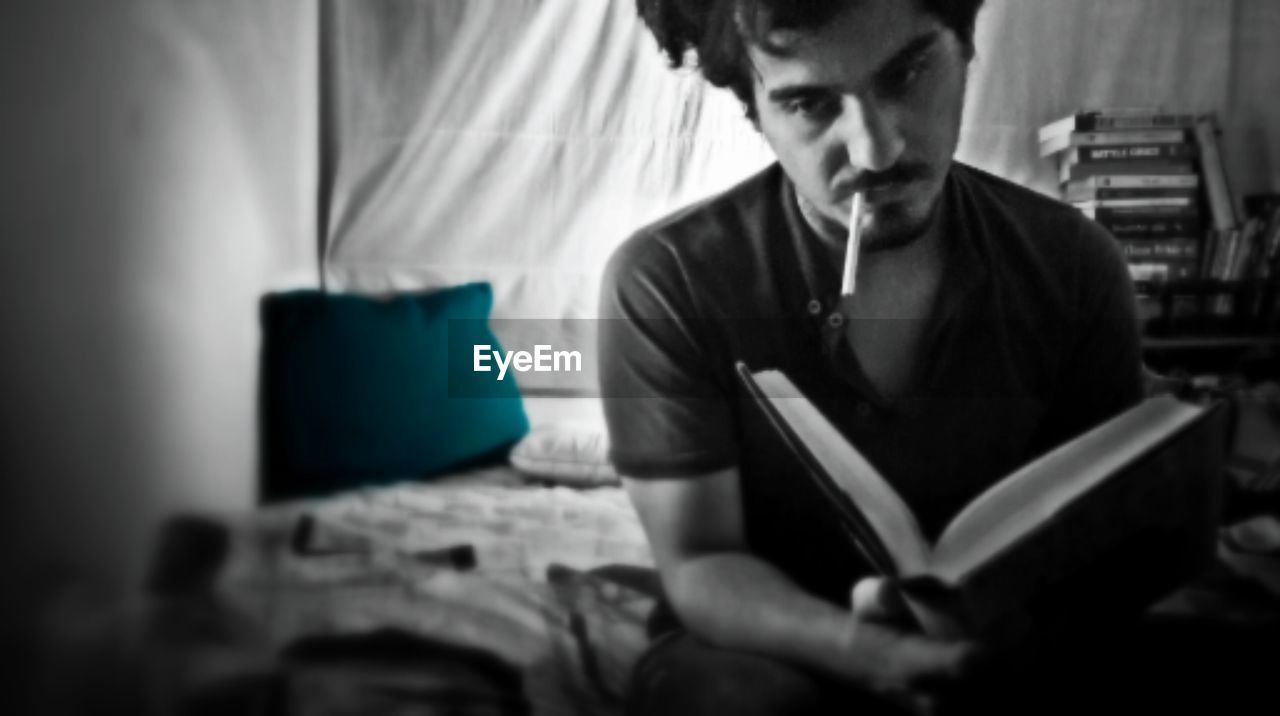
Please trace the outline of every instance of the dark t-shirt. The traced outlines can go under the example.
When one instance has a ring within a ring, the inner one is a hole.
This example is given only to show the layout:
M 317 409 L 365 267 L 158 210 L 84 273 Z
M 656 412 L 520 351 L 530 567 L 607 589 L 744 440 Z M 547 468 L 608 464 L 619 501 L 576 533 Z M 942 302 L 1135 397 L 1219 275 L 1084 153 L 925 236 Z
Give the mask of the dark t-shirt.
M 838 314 L 839 261 L 801 216 L 792 184 L 776 164 L 728 191 L 636 232 L 612 257 L 602 286 L 600 348 L 601 383 L 615 466 L 631 478 L 693 478 L 734 465 L 740 470 L 745 526 L 750 548 L 814 594 L 845 605 L 853 582 L 868 571 L 806 476 L 739 386 L 733 367 L 741 359 L 753 370 L 783 370 L 904 497 L 932 538 L 966 502 L 1028 460 L 1138 401 L 1142 392 L 1140 349 L 1132 289 L 1124 261 L 1109 234 L 1062 203 L 956 162 L 944 186 L 941 209 L 945 266 L 937 301 L 924 328 L 914 372 L 903 396 L 886 402 L 868 382 L 844 336 L 843 317 Z

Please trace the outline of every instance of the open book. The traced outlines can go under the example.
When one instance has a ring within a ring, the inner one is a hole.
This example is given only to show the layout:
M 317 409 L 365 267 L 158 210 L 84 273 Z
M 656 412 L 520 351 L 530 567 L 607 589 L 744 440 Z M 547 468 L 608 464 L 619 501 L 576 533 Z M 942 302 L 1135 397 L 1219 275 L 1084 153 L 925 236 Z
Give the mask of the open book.
M 1135 611 L 1157 600 L 1204 568 L 1212 560 L 1218 518 L 1226 422 L 1225 406 L 1199 407 L 1165 396 L 1152 398 L 1038 458 L 996 483 L 958 513 L 931 544 L 908 506 L 877 471 L 797 388 L 778 370 L 753 373 L 741 362 L 737 368 L 744 385 L 833 507 L 843 529 L 871 565 L 885 575 L 897 578 L 908 603 L 926 632 L 943 637 L 1020 633 L 1043 623 Z

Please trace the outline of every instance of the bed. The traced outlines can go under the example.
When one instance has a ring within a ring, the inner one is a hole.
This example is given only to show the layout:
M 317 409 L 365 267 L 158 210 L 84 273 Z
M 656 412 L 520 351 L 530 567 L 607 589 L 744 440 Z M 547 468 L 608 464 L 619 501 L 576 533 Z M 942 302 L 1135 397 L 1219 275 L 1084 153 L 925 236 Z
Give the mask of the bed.
M 475 284 L 388 299 L 303 293 L 272 300 L 264 310 L 264 408 L 270 446 L 266 468 L 287 473 L 268 503 L 250 512 L 184 517 L 162 534 L 152 591 L 164 602 L 225 626 L 186 639 L 187 649 L 219 642 L 224 657 L 204 662 L 193 682 L 212 712 L 311 714 L 363 713 L 576 715 L 620 713 L 628 676 L 648 643 L 647 622 L 659 598 L 659 582 L 638 517 L 608 464 L 599 397 L 537 398 L 506 388 L 503 396 L 472 397 L 455 382 L 422 379 L 422 374 L 449 372 L 437 355 L 451 321 L 484 321 L 490 306 L 488 288 Z M 1216 568 L 1156 606 L 1154 612 L 1275 627 L 1280 613 L 1280 520 L 1237 503 L 1222 536 Z M 387 362 L 388 353 L 415 353 L 409 360 Z M 192 577 L 205 564 L 213 582 Z M 218 611 L 200 607 L 214 594 Z M 437 462 L 444 454 L 454 463 L 443 470 Z
M 195 665 L 177 682 L 210 712 L 317 714 L 354 713 L 475 713 L 594 714 L 617 710 L 631 665 L 647 643 L 646 621 L 657 599 L 657 578 L 639 521 L 607 460 L 601 401 L 588 395 L 540 396 L 515 382 L 465 370 L 474 345 L 511 343 L 491 330 L 492 288 L 486 283 L 465 283 L 421 291 L 373 295 L 307 290 L 270 294 L 262 299 L 261 504 L 248 512 L 176 516 L 159 535 L 150 583 L 155 613 L 176 615 L 155 631 Z
M 511 713 L 588 714 L 616 712 L 630 667 L 646 644 L 645 622 L 655 602 L 656 577 L 640 525 L 621 488 L 608 486 L 586 489 L 532 484 L 510 465 L 461 472 L 427 483 L 412 482 L 358 490 L 321 499 L 303 499 L 222 520 L 230 527 L 232 550 L 218 584 L 228 599 L 260 628 L 270 650 L 283 657 L 289 713 L 436 713 L 484 713 L 502 703 Z M 353 651 L 345 658 L 300 667 L 297 647 L 327 641 L 332 652 L 346 636 Z M 416 642 L 444 658 L 453 683 L 437 684 L 421 656 L 400 656 Z M 489 659 L 487 687 L 468 689 L 453 668 Z

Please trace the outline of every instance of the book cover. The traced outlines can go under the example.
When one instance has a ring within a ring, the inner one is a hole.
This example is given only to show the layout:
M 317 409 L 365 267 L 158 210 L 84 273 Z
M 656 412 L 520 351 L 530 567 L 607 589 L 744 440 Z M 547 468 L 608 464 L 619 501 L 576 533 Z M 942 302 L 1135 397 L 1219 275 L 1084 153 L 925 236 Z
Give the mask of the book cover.
M 736 367 L 744 389 L 828 500 L 849 539 L 883 575 L 895 578 L 924 631 L 939 637 L 1003 635 L 1028 629 L 1062 629 L 1080 619 L 1101 614 L 1134 614 L 1199 572 L 1211 561 L 1214 552 L 1227 414 L 1222 405 L 1194 406 L 1165 396 L 1149 399 L 1039 457 L 1004 478 L 959 511 L 934 542 L 927 541 L 907 504 L 857 449 L 779 370 L 754 372 L 740 362 Z

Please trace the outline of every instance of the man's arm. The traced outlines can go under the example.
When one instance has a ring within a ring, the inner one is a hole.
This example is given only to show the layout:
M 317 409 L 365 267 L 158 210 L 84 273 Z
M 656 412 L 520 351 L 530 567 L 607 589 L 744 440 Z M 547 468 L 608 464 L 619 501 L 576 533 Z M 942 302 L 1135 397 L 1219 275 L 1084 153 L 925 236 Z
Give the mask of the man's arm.
M 901 615 L 884 580 L 863 580 L 854 591 L 854 609 L 849 612 L 803 591 L 777 569 L 750 553 L 745 542 L 737 468 L 730 468 L 697 478 L 625 480 L 626 487 L 646 529 L 670 603 L 690 631 L 716 647 L 754 652 L 817 669 L 901 702 L 914 703 L 960 676 L 973 649 L 970 644 L 940 642 L 906 630 L 892 623 Z

